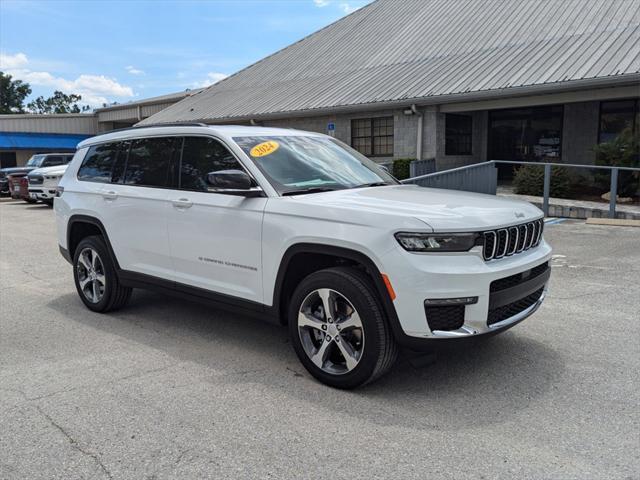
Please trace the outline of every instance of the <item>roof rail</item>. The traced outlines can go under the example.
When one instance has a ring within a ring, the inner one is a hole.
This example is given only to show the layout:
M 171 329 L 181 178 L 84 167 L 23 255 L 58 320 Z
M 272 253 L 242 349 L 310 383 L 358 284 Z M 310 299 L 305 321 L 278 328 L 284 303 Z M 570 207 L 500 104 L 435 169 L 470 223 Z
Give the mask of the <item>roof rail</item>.
M 161 123 L 149 125 L 144 125 L 134 126 L 131 128 L 143 128 L 164 127 L 187 126 L 203 126 L 205 127 L 210 125 L 200 122 L 170 122 L 168 123 Z
M 137 129 L 148 128 L 168 127 L 185 126 L 193 126 L 205 127 L 210 126 L 204 123 L 198 122 L 173 122 L 169 123 L 164 123 L 148 125 L 136 125 L 129 127 L 125 127 L 111 130 L 99 133 L 100 135 Z

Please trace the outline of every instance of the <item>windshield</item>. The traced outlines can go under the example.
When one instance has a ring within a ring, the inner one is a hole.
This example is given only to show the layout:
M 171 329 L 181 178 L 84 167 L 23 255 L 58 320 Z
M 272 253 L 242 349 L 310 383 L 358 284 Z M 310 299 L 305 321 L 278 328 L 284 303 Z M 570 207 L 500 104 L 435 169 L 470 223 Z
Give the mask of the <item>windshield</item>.
M 45 157 L 45 155 L 33 155 L 29 160 L 26 165 L 28 167 L 40 167 Z
M 396 180 L 380 166 L 344 144 L 331 138 L 306 136 L 254 136 L 250 137 L 235 137 L 234 140 L 257 166 L 281 195 L 314 191 L 334 190 L 367 186 L 397 184 Z

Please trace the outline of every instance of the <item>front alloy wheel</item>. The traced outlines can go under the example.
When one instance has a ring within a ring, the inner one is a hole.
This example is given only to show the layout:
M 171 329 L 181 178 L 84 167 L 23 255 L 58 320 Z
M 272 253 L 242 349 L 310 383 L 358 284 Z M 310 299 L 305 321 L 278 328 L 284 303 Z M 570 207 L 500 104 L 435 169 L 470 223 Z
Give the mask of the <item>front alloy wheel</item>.
M 347 389 L 361 386 L 378 378 L 390 369 L 397 355 L 397 348 L 376 288 L 370 276 L 361 269 L 341 266 L 329 268 L 311 273 L 300 282 L 291 296 L 288 315 L 288 321 L 291 341 L 298 358 L 313 377 L 330 386 Z
M 357 366 L 362 356 L 365 344 L 364 332 L 359 314 L 348 299 L 338 292 L 327 288 L 313 290 L 303 301 L 298 314 L 298 331 L 301 343 L 309 359 L 319 368 L 327 373 L 337 375 L 348 373 Z

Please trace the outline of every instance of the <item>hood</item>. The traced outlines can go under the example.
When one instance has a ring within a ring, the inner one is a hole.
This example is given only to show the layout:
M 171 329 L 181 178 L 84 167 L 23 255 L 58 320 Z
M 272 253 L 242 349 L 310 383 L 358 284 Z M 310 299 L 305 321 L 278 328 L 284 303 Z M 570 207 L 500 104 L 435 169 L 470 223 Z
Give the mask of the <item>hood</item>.
M 487 230 L 526 222 L 541 217 L 542 213 L 538 208 L 527 202 L 490 195 L 451 190 L 427 188 L 411 185 L 399 185 L 365 188 L 349 189 L 291 197 L 300 202 L 333 208 L 350 209 L 362 212 L 404 216 L 412 216 L 431 227 L 435 231 L 446 232 Z
M 58 175 L 64 174 L 69 165 L 65 164 L 63 165 L 59 165 L 48 167 L 39 168 L 31 171 L 29 175 Z
M 33 167 L 10 167 L 6 168 L 0 169 L 0 177 L 4 177 L 7 175 L 21 173 L 27 173 L 33 170 Z

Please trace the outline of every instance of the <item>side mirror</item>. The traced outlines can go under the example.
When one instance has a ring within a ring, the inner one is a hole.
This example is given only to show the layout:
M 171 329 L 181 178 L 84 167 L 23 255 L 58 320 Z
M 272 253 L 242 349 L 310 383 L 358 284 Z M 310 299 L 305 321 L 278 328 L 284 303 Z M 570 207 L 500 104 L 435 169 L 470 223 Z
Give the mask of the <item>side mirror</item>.
M 379 164 L 378 166 L 388 173 L 390 173 L 390 171 L 387 165 Z
M 241 170 L 220 170 L 222 171 L 211 172 L 207 174 L 207 181 L 211 189 L 220 193 L 251 197 L 252 196 L 262 196 L 262 190 L 258 187 L 252 187 L 252 179 L 248 174 Z

